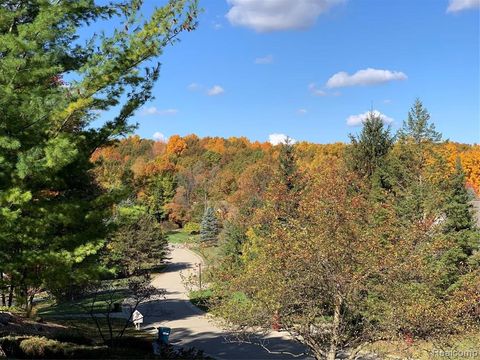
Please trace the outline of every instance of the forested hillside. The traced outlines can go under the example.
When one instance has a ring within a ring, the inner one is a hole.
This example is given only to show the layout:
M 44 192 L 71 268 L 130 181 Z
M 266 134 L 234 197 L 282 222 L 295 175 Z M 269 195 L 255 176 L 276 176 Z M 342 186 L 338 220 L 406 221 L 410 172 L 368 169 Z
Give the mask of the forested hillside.
M 210 291 L 209 308 L 241 337 L 251 328 L 282 328 L 308 347 L 315 357 L 333 359 L 340 353 L 354 354 L 368 344 L 384 340 L 406 339 L 445 342 L 451 335 L 468 334 L 478 328 L 479 238 L 471 202 L 480 189 L 480 146 L 445 142 L 432 122 L 426 108 L 418 99 L 408 113 L 408 117 L 396 134 L 371 112 L 358 135 L 351 135 L 351 143 L 319 144 L 286 142 L 276 146 L 266 143 L 251 142 L 244 138 L 200 138 L 194 135 L 184 137 L 172 136 L 167 143 L 141 139 L 136 135 L 93 153 L 95 179 L 102 188 L 117 198 L 119 206 L 136 206 L 152 216 L 166 229 L 179 227 L 188 233 L 200 233 L 198 240 L 202 246 L 217 248 L 219 255 L 209 271 Z
M 239 216 L 249 216 L 262 202 L 267 187 L 279 162 L 280 146 L 273 146 L 269 143 L 252 142 L 245 138 L 225 138 L 212 137 L 200 138 L 196 135 L 180 136 L 173 136 L 166 142 L 143 139 L 136 135 L 119 141 L 111 146 L 99 149 L 93 154 L 92 159 L 96 164 L 94 176 L 103 189 L 125 196 L 143 205 L 161 221 L 169 221 L 181 227 L 190 222 L 200 222 L 205 208 L 213 205 L 223 220 L 230 220 Z M 441 167 L 434 168 L 432 176 L 445 177 L 454 172 L 456 161 L 460 160 L 466 176 L 466 185 L 473 193 L 480 194 L 480 146 L 456 143 L 447 141 L 434 145 L 427 161 L 433 163 L 440 158 L 445 162 Z M 300 142 L 295 145 L 297 163 L 302 172 L 315 174 L 343 162 L 346 150 L 353 145 L 343 143 L 319 144 Z M 399 148 L 399 144 L 395 144 L 393 151 Z
M 451 1 L 445 13 L 435 2 L 419 2 L 415 12 L 402 1 L 391 2 L 319 0 L 237 0 L 217 1 L 179 0 L 150 1 L 138 0 L 0 0 L 0 358 L 204 359 L 214 357 L 227 359 L 291 358 L 293 349 L 301 351 L 295 358 L 331 360 L 342 359 L 418 358 L 461 349 L 468 356 L 477 356 L 480 330 L 480 233 L 472 204 L 480 201 L 480 146 L 447 141 L 448 136 L 468 142 L 477 141 L 471 129 L 478 116 L 478 87 L 472 79 L 478 67 L 478 18 L 452 16 L 448 13 L 478 6 L 478 1 Z M 296 134 L 305 139 L 322 130 L 329 139 L 346 139 L 339 121 L 359 128 L 345 143 L 319 144 L 295 141 L 282 134 L 270 134 L 273 143 L 252 141 L 245 137 L 223 138 L 173 135 L 163 142 L 140 138 L 135 130 L 153 133 L 161 123 L 169 133 L 197 131 L 207 135 L 214 128 L 224 134 L 244 134 L 256 139 L 276 129 L 293 129 L 292 112 L 306 120 Z M 356 50 L 356 57 L 348 56 L 344 49 L 368 49 L 372 43 L 384 45 L 383 54 Z M 403 108 L 415 93 L 423 94 L 435 113 L 433 117 L 418 98 L 410 108 Z M 373 99 L 391 116 L 373 110 L 357 113 Z M 359 26 L 375 18 L 381 31 Z M 272 351 L 267 347 L 274 337 L 283 351 Z M 341 11 L 319 22 L 315 21 L 333 8 Z M 441 135 L 434 125 L 435 116 L 447 133 Z M 146 117 L 163 117 L 161 122 L 146 121 Z M 252 27 L 250 33 L 232 27 Z

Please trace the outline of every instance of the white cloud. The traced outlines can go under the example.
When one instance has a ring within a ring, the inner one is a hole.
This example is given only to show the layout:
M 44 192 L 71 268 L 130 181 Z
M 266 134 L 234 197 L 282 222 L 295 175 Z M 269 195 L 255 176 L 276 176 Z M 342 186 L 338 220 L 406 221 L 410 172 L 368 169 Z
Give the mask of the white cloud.
M 382 120 L 384 124 L 391 124 L 394 120 L 394 119 L 385 115 L 381 113 L 377 110 L 372 110 L 374 111 L 368 111 L 364 113 L 356 115 L 352 115 L 347 118 L 346 122 L 348 126 L 359 126 L 363 124 L 367 118 L 371 115 L 378 117 Z
M 215 85 L 207 91 L 207 94 L 210 96 L 214 96 L 219 95 L 224 93 L 225 91 L 222 87 L 218 85 Z
M 383 103 L 387 104 L 391 104 L 392 102 L 392 100 L 390 99 L 387 99 L 383 100 Z
M 167 138 L 163 133 L 159 132 L 155 132 L 153 135 L 153 139 L 155 139 L 157 141 L 166 142 Z
M 244 26 L 255 30 L 261 32 L 275 31 L 293 29 L 302 29 L 307 28 L 313 25 L 319 15 L 325 12 L 333 6 L 343 2 L 346 0 L 227 0 L 231 7 L 226 16 L 232 25 Z
M 447 13 L 463 11 L 464 10 L 469 10 L 473 9 L 480 8 L 480 0 L 450 0 L 449 5 L 447 9 Z
M 310 83 L 312 84 L 309 84 L 308 88 L 311 93 L 316 96 L 325 96 L 328 94 L 323 90 L 319 89 L 315 83 Z
M 223 28 L 222 24 L 218 23 L 214 23 L 213 25 L 213 29 L 215 30 L 219 30 Z
M 278 133 L 274 133 L 269 135 L 269 139 L 268 141 L 273 145 L 277 145 L 286 143 L 287 139 L 289 139 L 291 143 L 296 143 L 296 140 L 287 136 L 288 135 Z
M 141 114 L 144 116 L 155 115 L 163 115 L 161 116 L 168 115 L 175 115 L 179 112 L 178 111 L 177 109 L 168 109 L 160 110 L 155 107 L 156 106 L 150 106 L 152 107 L 145 108 L 142 112 Z
M 307 114 L 309 112 L 305 109 L 298 109 L 297 112 L 298 114 L 303 115 Z
M 347 72 L 338 72 L 328 79 L 326 86 L 329 88 L 335 88 L 352 86 L 365 85 L 375 85 L 397 80 L 406 80 L 407 76 L 405 73 L 396 71 L 374 69 L 372 68 L 368 68 L 366 69 L 360 70 L 350 76 Z
M 256 64 L 269 64 L 273 63 L 273 55 L 267 55 L 267 56 L 256 58 L 255 61 Z
M 200 90 L 202 86 L 199 84 L 194 82 L 194 83 L 189 84 L 187 87 L 187 89 L 191 91 L 195 91 Z

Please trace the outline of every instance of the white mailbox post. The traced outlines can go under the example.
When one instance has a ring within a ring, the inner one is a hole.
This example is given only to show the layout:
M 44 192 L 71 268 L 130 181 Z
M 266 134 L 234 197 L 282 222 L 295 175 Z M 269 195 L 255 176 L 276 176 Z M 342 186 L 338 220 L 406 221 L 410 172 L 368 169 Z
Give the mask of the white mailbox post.
M 132 320 L 136 329 L 136 330 L 140 330 L 141 325 L 143 322 L 144 316 L 137 310 L 135 310 L 132 316 Z

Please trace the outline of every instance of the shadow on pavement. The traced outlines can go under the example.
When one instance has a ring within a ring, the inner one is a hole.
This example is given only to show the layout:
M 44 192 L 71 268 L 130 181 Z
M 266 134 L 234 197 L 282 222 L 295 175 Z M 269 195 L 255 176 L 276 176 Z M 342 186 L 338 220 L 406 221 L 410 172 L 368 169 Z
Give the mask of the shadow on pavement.
M 194 347 L 205 351 L 205 353 L 217 359 L 248 359 L 252 360 L 261 359 L 312 359 L 304 354 L 306 350 L 302 345 L 295 341 L 286 339 L 279 336 L 273 336 L 266 338 L 257 336 L 250 339 L 251 343 L 244 343 L 234 342 L 234 337 L 225 332 L 220 333 L 214 332 L 195 332 L 183 327 L 173 327 L 170 338 L 171 344 L 187 348 Z M 155 332 L 157 327 L 164 326 L 169 326 L 168 323 L 173 321 L 184 320 L 202 315 L 201 311 L 191 305 L 188 300 L 172 300 L 168 299 L 153 303 L 143 304 L 139 307 L 139 311 L 144 315 L 144 322 L 142 326 L 143 330 Z
M 228 334 L 221 334 L 206 332 L 192 334 L 188 329 L 182 328 L 172 329 L 171 340 L 171 344 L 187 348 L 192 347 L 204 350 L 205 353 L 217 359 L 247 359 L 251 360 L 262 359 L 276 359 L 280 360 L 287 359 L 313 359 L 304 354 L 305 348 L 300 344 L 294 341 L 288 341 L 280 337 L 269 337 L 268 339 L 256 338 L 251 339 L 252 344 L 234 342 L 230 339 Z M 261 343 L 264 347 L 260 346 Z
M 182 262 L 178 262 L 180 263 L 172 263 L 168 264 L 162 272 L 163 273 L 177 272 L 191 268 L 192 268 L 190 264 L 188 263 Z

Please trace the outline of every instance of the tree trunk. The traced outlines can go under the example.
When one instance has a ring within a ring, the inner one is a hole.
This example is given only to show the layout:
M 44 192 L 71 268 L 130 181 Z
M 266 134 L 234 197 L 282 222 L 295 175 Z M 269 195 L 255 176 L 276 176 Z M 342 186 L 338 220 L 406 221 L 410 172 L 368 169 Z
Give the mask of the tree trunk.
M 329 351 L 327 355 L 327 360 L 335 360 L 337 352 L 340 336 L 340 328 L 341 316 L 340 311 L 341 313 L 342 300 L 341 295 L 337 293 L 334 300 L 334 313 L 332 327 L 332 334 L 330 343 L 330 347 Z
M 2 306 L 6 307 L 6 302 L 5 287 L 3 285 L 4 274 L 1 270 L 0 272 L 0 283 L 2 284 L 1 293 L 1 302 Z
M 13 303 L 14 287 L 13 283 L 11 283 L 9 289 L 8 302 L 7 306 L 10 307 L 11 307 Z
M 26 298 L 26 317 L 29 318 L 31 317 L 33 309 L 33 305 L 34 295 L 27 296 L 29 295 L 27 293 Z

